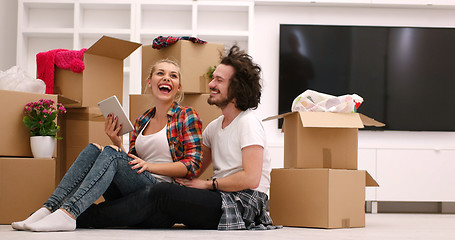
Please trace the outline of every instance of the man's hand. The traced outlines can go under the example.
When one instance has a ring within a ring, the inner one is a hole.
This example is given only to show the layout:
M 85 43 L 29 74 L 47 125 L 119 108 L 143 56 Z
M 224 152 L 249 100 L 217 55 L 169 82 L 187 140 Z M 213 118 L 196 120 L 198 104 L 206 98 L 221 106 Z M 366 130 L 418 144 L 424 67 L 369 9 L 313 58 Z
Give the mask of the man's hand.
M 212 189 L 212 183 L 213 182 L 204 180 L 198 179 L 192 179 L 192 180 L 184 178 L 175 178 L 175 181 L 180 184 L 184 186 L 189 187 L 201 189 Z

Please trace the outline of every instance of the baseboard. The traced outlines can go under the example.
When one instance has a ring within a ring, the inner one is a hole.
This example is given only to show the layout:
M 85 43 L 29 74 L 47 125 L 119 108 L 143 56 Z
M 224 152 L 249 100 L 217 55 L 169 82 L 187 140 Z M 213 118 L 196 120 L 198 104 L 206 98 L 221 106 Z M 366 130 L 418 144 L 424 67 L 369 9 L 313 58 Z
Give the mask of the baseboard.
M 455 214 L 455 202 L 381 202 L 377 202 L 367 201 L 365 205 L 365 209 L 366 213 L 375 213 L 376 210 L 378 214 L 379 213 L 436 213 L 451 214 Z

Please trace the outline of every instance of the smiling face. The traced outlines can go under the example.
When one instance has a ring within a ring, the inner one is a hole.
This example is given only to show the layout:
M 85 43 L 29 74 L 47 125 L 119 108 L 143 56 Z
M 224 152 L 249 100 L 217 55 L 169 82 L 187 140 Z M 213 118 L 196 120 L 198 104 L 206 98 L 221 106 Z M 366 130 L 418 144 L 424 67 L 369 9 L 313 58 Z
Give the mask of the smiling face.
M 233 67 L 228 65 L 220 64 L 213 73 L 213 77 L 212 81 L 208 85 L 211 91 L 208 100 L 208 104 L 215 105 L 221 108 L 226 107 L 229 103 L 233 102 L 233 99 L 229 97 L 228 90 L 231 77 L 233 76 L 235 71 Z
M 153 94 L 157 100 L 166 101 L 173 101 L 177 93 L 180 92 L 180 76 L 179 67 L 172 63 L 164 61 L 165 62 L 160 62 L 154 66 L 148 80 L 148 85 L 151 89 Z

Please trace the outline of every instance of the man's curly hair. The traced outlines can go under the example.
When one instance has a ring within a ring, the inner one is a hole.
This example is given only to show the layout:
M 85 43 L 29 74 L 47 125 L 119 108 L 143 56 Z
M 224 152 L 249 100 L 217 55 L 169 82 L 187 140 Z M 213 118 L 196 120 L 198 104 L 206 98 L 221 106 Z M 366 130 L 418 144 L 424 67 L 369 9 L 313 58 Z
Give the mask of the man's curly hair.
M 261 83 L 261 67 L 252 61 L 252 57 L 239 48 L 236 44 L 230 48 L 228 55 L 221 59 L 221 64 L 232 66 L 235 70 L 235 74 L 231 77 L 228 92 L 228 99 L 236 99 L 236 108 L 244 111 L 251 108 L 255 110 L 260 102 L 262 88 Z

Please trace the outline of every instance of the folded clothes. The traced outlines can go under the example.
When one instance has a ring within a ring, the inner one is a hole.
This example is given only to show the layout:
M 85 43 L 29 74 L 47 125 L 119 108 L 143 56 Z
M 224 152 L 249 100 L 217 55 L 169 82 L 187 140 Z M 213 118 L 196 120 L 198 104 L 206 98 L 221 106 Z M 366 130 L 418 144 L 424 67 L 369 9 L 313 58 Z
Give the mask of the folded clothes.
M 207 43 L 207 42 L 198 38 L 194 37 L 182 36 L 184 37 L 174 37 L 170 36 L 166 37 L 160 36 L 156 38 L 155 38 L 152 43 L 152 48 L 157 49 L 159 49 L 170 46 L 180 40 L 188 40 L 194 43 L 203 44 Z

